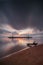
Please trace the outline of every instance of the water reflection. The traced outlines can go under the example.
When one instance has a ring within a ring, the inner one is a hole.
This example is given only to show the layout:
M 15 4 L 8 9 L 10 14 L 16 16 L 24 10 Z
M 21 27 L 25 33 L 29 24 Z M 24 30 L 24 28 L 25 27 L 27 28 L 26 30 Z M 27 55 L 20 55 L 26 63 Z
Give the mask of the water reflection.
M 16 52 L 22 49 L 27 47 L 27 43 L 33 43 L 35 40 L 38 44 L 42 44 L 43 42 L 43 38 L 36 38 L 26 39 L 22 38 L 24 39 L 20 38 L 18 38 L 11 40 L 13 39 L 5 38 L 1 38 L 0 41 L 0 58 L 7 55 L 12 53 L 15 52 Z

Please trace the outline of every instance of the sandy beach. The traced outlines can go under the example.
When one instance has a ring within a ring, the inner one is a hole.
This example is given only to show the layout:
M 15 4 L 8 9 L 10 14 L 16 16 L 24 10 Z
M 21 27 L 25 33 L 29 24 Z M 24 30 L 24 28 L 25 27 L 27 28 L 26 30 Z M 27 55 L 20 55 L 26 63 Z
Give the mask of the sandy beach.
M 26 49 L 15 54 L 14 53 L 11 55 L 0 60 L 0 65 L 43 65 L 43 45 L 40 45 L 36 46 Z

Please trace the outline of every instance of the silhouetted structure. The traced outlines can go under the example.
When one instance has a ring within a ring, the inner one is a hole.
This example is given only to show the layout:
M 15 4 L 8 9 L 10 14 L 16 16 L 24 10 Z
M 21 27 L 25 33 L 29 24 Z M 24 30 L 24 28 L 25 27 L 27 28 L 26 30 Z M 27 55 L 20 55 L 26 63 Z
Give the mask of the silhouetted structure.
M 28 43 L 27 46 L 33 45 L 37 46 L 35 45 L 39 44 L 34 41 L 33 43 Z

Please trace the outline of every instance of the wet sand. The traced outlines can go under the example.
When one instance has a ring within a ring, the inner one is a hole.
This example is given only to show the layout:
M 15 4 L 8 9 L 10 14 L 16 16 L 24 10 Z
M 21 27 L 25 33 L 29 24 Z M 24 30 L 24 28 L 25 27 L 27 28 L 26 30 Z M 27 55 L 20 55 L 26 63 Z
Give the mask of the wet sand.
M 7 57 L 0 60 L 0 65 L 43 65 L 43 45 L 39 45 L 37 46 L 31 47 L 22 51 L 19 52 L 15 54 L 14 53 L 11 55 Z

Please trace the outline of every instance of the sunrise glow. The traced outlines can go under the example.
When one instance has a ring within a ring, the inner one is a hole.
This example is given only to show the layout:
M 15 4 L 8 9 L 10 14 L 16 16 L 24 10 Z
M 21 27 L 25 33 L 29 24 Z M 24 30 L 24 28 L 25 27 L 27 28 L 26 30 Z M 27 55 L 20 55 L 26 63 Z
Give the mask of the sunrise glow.
M 34 29 L 32 28 L 25 28 L 27 29 L 20 30 L 19 34 L 32 34 Z

